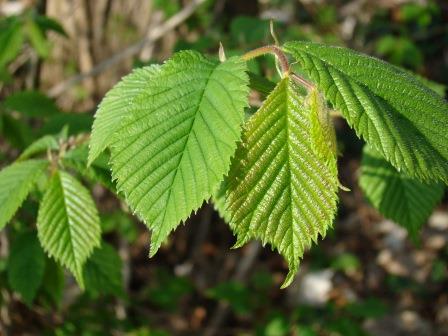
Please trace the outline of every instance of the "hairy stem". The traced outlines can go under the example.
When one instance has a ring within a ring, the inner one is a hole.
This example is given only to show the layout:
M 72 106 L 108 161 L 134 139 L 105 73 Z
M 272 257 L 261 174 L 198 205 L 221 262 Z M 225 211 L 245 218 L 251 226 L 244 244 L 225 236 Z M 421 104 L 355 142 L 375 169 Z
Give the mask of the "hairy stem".
M 290 67 L 286 56 L 284 52 L 278 46 L 274 45 L 267 45 L 250 51 L 242 55 L 242 59 L 246 61 L 250 60 L 257 57 L 270 53 L 275 55 L 279 62 L 281 70 L 284 75 L 291 75 L 291 78 L 299 84 L 303 86 L 309 90 L 314 88 L 313 84 L 302 77 L 294 73 L 290 73 Z
M 275 55 L 278 59 L 283 74 L 288 74 L 290 69 L 288 61 L 286 56 L 280 48 L 274 45 L 268 45 L 250 51 L 246 53 L 242 56 L 242 59 L 247 61 L 260 56 L 270 53 Z

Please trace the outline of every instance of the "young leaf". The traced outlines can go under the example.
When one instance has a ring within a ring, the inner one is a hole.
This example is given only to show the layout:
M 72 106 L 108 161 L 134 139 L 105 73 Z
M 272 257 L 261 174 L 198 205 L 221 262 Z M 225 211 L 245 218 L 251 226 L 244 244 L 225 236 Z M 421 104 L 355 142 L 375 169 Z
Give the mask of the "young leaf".
M 32 303 L 38 290 L 41 285 L 45 268 L 45 255 L 34 232 L 21 233 L 12 243 L 8 264 L 8 280 L 12 289 L 20 294 L 24 301 L 29 305 Z
M 100 245 L 100 226 L 99 219 L 96 207 L 87 189 L 73 177 L 69 174 L 61 171 L 56 171 L 50 181 L 39 208 L 37 223 L 38 235 L 44 250 L 57 261 L 68 268 L 74 275 L 82 289 L 84 286 L 82 272 L 83 265 L 92 252 L 94 248 Z
M 333 169 L 337 169 L 337 150 L 336 135 L 333 123 L 328 109 L 325 104 L 325 102 L 319 94 L 314 88 L 308 96 L 308 103 L 310 107 L 311 133 L 311 139 L 313 143 L 313 148 L 316 152 L 317 155 L 330 165 Z
M 293 55 L 334 106 L 341 111 L 351 127 L 374 148 L 381 152 L 388 161 L 399 170 L 403 170 L 412 176 L 422 179 L 441 180 L 448 182 L 448 114 L 448 104 L 439 96 L 425 86 L 417 79 L 405 71 L 381 61 L 344 48 L 332 47 L 306 42 L 290 42 L 285 45 L 285 50 Z
M 108 92 L 100 104 L 96 113 L 91 135 L 88 163 L 90 165 L 101 152 L 112 143 L 112 138 L 114 134 L 121 126 L 122 119 L 127 116 L 127 112 L 135 99 L 140 95 L 145 92 L 147 87 L 152 80 L 152 78 L 159 70 L 159 65 L 152 65 L 147 67 L 136 69 L 130 74 L 125 77 Z
M 35 182 L 48 166 L 48 161 L 44 160 L 30 160 L 12 164 L 1 171 L 0 172 L 0 229 L 2 229 L 13 216 L 21 205 L 34 186 Z
M 431 213 L 433 209 L 440 201 L 444 192 L 444 187 L 442 184 L 432 183 L 428 184 L 411 178 L 399 172 L 392 166 L 375 150 L 369 146 L 365 146 L 364 149 L 361 170 L 361 175 L 359 183 L 366 197 L 373 206 L 384 216 L 391 219 L 406 228 L 409 232 L 412 238 L 416 239 L 419 230 Z
M 86 291 L 96 295 L 99 293 L 103 294 L 122 295 L 124 293 L 123 289 L 122 262 L 120 257 L 114 248 L 110 245 L 103 242 L 101 248 L 95 250 L 92 255 L 86 263 L 84 269 L 84 276 Z
M 230 161 L 240 137 L 240 126 L 244 117 L 244 108 L 247 104 L 248 80 L 245 70 L 245 63 L 238 58 L 232 58 L 222 63 L 207 59 L 196 52 L 180 52 L 162 66 L 158 72 L 154 74 L 141 95 L 135 99 L 129 112 L 130 117 L 124 121 L 115 142 L 111 147 L 112 174 L 117 180 L 117 189 L 122 191 L 131 207 L 147 224 L 153 230 L 150 256 L 154 255 L 169 233 L 212 195 L 229 169 Z
M 324 236 L 328 227 L 332 225 L 337 205 L 337 194 L 338 185 L 337 172 L 327 166 L 325 162 L 316 154 L 311 136 L 310 109 L 299 89 L 289 78 L 284 78 L 265 101 L 260 109 L 246 124 L 242 142 L 238 150 L 230 173 L 228 199 L 228 208 L 231 214 L 231 227 L 237 235 L 237 247 L 241 246 L 252 238 L 261 239 L 263 243 L 269 243 L 283 255 L 288 263 L 290 271 L 282 287 L 288 286 L 293 279 L 305 250 L 317 239 L 319 234 Z
M 109 157 L 108 153 L 102 152 L 89 166 L 87 163 L 89 151 L 88 145 L 83 144 L 67 152 L 62 159 L 62 164 L 66 167 L 72 168 L 88 180 L 93 182 L 102 184 L 103 186 L 116 193 L 116 187 L 112 179 L 110 169 L 108 165 Z
M 58 140 L 57 136 L 53 135 L 47 135 L 40 138 L 34 142 L 24 150 L 17 160 L 20 160 L 18 161 L 27 159 L 37 154 L 45 152 L 49 149 L 55 150 L 59 148 Z
M 227 202 L 226 201 L 226 195 L 228 188 L 228 179 L 226 176 L 217 190 L 213 195 L 212 200 L 214 208 L 218 213 L 221 218 L 227 223 L 230 223 L 231 217 L 229 212 L 226 206 Z
M 16 93 L 12 94 L 5 99 L 4 104 L 8 109 L 16 111 L 26 116 L 35 117 L 46 117 L 54 115 L 59 113 L 59 110 L 52 99 L 49 98 L 45 95 L 40 92 L 36 91 L 21 91 Z

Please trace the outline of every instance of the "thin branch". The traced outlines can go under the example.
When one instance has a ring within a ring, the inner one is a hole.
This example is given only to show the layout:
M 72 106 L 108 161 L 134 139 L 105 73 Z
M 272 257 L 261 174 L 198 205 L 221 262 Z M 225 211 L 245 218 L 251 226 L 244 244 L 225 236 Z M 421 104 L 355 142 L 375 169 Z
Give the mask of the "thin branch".
M 280 48 L 274 45 L 268 45 L 250 51 L 242 55 L 242 59 L 247 61 L 248 60 L 270 53 L 275 54 L 278 60 L 283 74 L 288 74 L 289 72 L 289 64 L 286 56 Z
M 54 86 L 47 92 L 48 96 L 55 98 L 59 96 L 68 89 L 88 78 L 99 74 L 114 65 L 138 53 L 146 44 L 154 42 L 165 35 L 165 34 L 178 26 L 194 13 L 198 6 L 199 6 L 205 2 L 205 0 L 193 0 L 179 12 L 167 20 L 160 26 L 151 31 L 149 35 L 120 52 L 94 66 L 90 71 L 76 75 Z

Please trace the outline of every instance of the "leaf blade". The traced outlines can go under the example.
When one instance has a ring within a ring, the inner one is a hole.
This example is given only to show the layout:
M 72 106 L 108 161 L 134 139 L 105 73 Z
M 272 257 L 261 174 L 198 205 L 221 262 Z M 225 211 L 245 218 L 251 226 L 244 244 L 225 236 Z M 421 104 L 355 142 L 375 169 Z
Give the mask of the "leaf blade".
M 92 252 L 94 248 L 100 245 L 100 237 L 101 233 L 99 219 L 96 207 L 87 189 L 73 177 L 69 174 L 61 171 L 56 171 L 51 179 L 40 205 L 37 219 L 38 237 L 46 253 L 68 269 L 73 273 L 81 288 L 84 286 L 82 275 L 82 269 L 85 262 Z
M 248 81 L 244 62 L 236 57 L 221 63 L 207 59 L 198 53 L 185 51 L 177 54 L 162 66 L 139 100 L 134 101 L 134 108 L 111 148 L 113 177 L 117 180 L 117 188 L 122 191 L 131 207 L 146 223 L 153 230 L 150 257 L 154 254 L 171 231 L 182 221 L 186 220 L 192 211 L 197 209 L 210 197 L 228 171 L 231 159 L 241 132 L 240 127 L 244 117 L 244 109 L 246 102 Z
M 29 305 L 31 305 L 36 295 L 38 290 L 42 283 L 45 267 L 45 255 L 40 245 L 36 235 L 32 232 L 28 232 L 24 233 L 21 233 L 12 243 L 8 264 L 8 281 L 13 290 L 21 294 L 24 301 Z
M 336 211 L 338 182 L 336 171 L 325 164 L 313 149 L 310 131 L 310 109 L 305 103 L 305 97 L 299 94 L 299 88 L 288 78 L 284 78 L 265 101 L 260 109 L 247 123 L 244 131 L 242 144 L 238 150 L 230 173 L 228 199 L 228 208 L 232 216 L 230 225 L 237 235 L 237 247 L 245 243 L 251 238 L 259 239 L 264 243 L 269 243 L 281 253 L 287 261 L 290 270 L 282 287 L 288 286 L 292 281 L 304 252 L 319 235 L 324 236 L 327 228 L 331 226 Z
M 440 201 L 444 192 L 444 186 L 440 183 L 425 183 L 411 178 L 398 172 L 391 164 L 387 162 L 381 154 L 369 146 L 365 146 L 361 165 L 361 173 L 359 184 L 369 202 L 384 216 L 394 221 L 407 229 L 413 239 L 417 239 L 417 235 L 419 230 L 431 213 L 433 209 Z
M 0 171 L 0 229 L 2 229 L 11 219 L 15 213 L 19 208 L 33 187 L 36 181 L 48 166 L 48 161 L 44 160 L 27 160 L 29 161 L 18 162 L 11 165 Z
M 446 132 L 448 125 L 448 106 L 443 99 L 407 72 L 374 58 L 344 48 L 332 47 L 306 42 L 290 42 L 285 45 L 285 50 L 294 56 L 308 75 L 315 81 L 328 100 L 339 109 L 357 134 L 382 153 L 387 160 L 396 168 L 405 170 L 408 174 L 423 180 L 439 180 L 448 181 L 448 136 Z

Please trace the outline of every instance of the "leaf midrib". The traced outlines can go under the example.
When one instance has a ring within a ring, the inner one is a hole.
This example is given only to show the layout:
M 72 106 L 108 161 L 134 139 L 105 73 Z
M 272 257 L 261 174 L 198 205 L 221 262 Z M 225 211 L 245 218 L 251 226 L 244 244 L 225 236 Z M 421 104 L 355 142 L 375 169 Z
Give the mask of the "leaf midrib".
M 77 275 L 81 274 L 81 271 L 79 262 L 78 257 L 79 257 L 77 252 L 73 244 L 73 227 L 72 229 L 73 224 L 71 218 L 71 216 L 69 216 L 68 205 L 66 199 L 66 194 L 63 182 L 61 172 L 57 172 L 58 176 L 59 184 L 61 188 L 63 196 L 62 198 L 64 203 L 64 209 L 66 216 L 68 224 L 68 229 L 70 237 L 69 242 L 70 242 L 70 246 L 74 257 L 75 266 L 78 274 Z
M 161 221 L 163 227 L 165 220 L 168 208 L 171 198 L 171 194 L 173 187 L 178 175 L 179 167 L 181 166 L 185 153 L 185 149 L 186 149 L 191 137 L 192 131 L 195 125 L 198 118 L 198 111 L 202 118 L 201 106 L 204 100 L 204 96 L 208 85 L 212 76 L 215 71 L 219 66 L 219 64 L 215 64 L 215 66 L 212 70 L 207 78 L 207 80 L 201 93 L 199 101 L 197 105 L 197 108 L 194 114 L 194 118 L 190 128 L 188 134 L 187 138 L 183 147 L 182 153 L 179 159 L 179 163 L 177 164 L 172 182 L 169 187 L 167 199 L 167 206 L 164 207 L 163 215 Z M 156 234 L 153 241 L 157 242 L 159 245 L 159 241 L 162 230 L 153 230 Z M 150 252 L 150 256 L 156 252 L 152 250 Z

